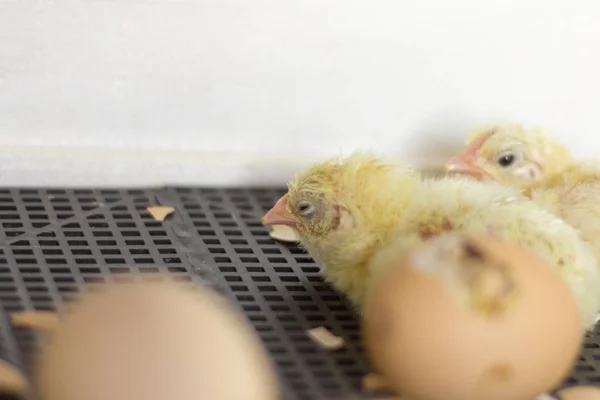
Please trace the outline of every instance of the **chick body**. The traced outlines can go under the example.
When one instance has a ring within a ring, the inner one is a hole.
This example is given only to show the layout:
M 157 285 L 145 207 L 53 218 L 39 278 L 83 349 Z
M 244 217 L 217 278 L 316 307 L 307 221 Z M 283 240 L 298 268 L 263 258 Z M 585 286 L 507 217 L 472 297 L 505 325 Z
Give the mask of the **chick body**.
M 600 275 L 596 259 L 574 228 L 519 193 L 517 189 L 494 182 L 480 182 L 461 176 L 438 179 L 424 178 L 414 170 L 388 162 L 372 154 L 359 152 L 343 160 L 319 163 L 298 176 L 290 184 L 285 204 L 278 209 L 279 215 L 287 215 L 289 223 L 298 231 L 302 244 L 320 264 L 325 278 L 336 288 L 347 295 L 359 310 L 379 274 L 417 245 L 433 235 L 443 232 L 457 232 L 472 235 L 491 233 L 501 238 L 514 241 L 531 249 L 557 269 L 574 294 L 586 328 L 591 327 L 600 308 Z M 319 212 L 307 219 L 298 214 L 296 207 L 299 197 L 303 202 L 312 201 Z M 325 216 L 330 230 L 321 229 L 317 235 L 310 227 L 316 225 L 315 215 Z M 310 182 L 310 193 L 303 192 L 303 184 Z M 270 213 L 266 214 L 264 222 L 268 223 Z

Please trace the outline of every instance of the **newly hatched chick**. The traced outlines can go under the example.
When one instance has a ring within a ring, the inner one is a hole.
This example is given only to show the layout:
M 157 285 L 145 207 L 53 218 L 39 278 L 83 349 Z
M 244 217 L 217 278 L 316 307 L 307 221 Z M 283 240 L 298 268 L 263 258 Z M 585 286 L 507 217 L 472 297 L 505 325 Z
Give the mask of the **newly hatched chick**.
M 477 179 L 492 180 L 522 189 L 524 195 L 560 217 L 580 231 L 582 237 L 589 242 L 597 257 L 600 261 L 600 169 L 594 164 L 577 162 L 566 147 L 539 129 L 526 129 L 518 124 L 497 124 L 474 130 L 468 137 L 466 148 L 446 164 L 446 170 L 468 175 Z
M 432 235 L 445 231 L 463 232 L 468 234 L 489 233 L 523 244 L 539 254 L 558 270 L 575 295 L 587 329 L 593 325 L 595 315 L 600 308 L 600 275 L 595 258 L 572 227 L 518 193 L 516 189 L 493 182 L 480 182 L 460 176 L 438 180 L 424 178 L 416 171 L 390 163 L 370 153 L 357 152 L 347 158 L 331 159 L 314 165 L 296 176 L 288 185 L 288 191 L 263 218 L 263 224 L 285 224 L 293 227 L 300 236 L 302 244 L 321 266 L 325 279 L 344 294 L 359 308 L 378 273 L 398 260 L 410 249 Z

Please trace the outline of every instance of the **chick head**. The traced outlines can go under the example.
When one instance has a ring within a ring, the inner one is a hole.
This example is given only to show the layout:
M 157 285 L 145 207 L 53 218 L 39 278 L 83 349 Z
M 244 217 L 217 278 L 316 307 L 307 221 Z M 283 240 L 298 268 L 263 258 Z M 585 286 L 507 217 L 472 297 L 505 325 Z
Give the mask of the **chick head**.
M 570 153 L 564 146 L 538 130 L 525 130 L 522 125 L 509 123 L 492 125 L 476 129 L 468 135 L 465 149 L 446 163 L 445 167 L 446 171 L 457 172 L 477 179 L 498 181 L 502 184 L 525 188 L 548 177 L 566 166 L 571 160 Z
M 299 174 L 288 183 L 288 192 L 278 200 L 274 206 L 262 217 L 262 223 L 266 225 L 286 225 L 292 227 L 303 238 L 317 238 L 321 239 L 327 236 L 338 227 L 340 216 L 340 207 L 336 202 L 336 190 L 340 165 L 333 158 L 324 162 L 316 164 Z
M 410 188 L 418 176 L 417 172 L 407 168 L 395 169 L 393 164 L 371 152 L 358 151 L 346 158 L 337 157 L 315 164 L 299 174 L 288 183 L 288 191 L 262 219 L 264 225 L 287 225 L 296 230 L 304 244 L 318 241 L 324 246 L 324 239 L 333 239 L 337 242 L 350 239 L 357 232 L 390 224 L 394 219 L 388 209 L 399 210 L 398 204 L 402 203 L 401 196 L 409 196 Z M 394 189 L 384 190 L 390 187 Z

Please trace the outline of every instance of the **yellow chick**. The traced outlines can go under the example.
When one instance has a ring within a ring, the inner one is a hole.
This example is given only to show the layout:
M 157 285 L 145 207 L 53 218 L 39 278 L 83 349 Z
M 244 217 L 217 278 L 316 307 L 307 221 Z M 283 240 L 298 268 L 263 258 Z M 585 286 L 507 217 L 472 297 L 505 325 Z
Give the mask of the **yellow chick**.
M 525 130 L 520 124 L 496 124 L 474 130 L 468 137 L 465 149 L 446 163 L 446 170 L 459 173 L 483 180 L 492 180 L 521 189 L 524 194 L 543 207 L 557 215 L 576 228 L 584 239 L 588 242 L 600 261 L 600 170 L 596 165 L 579 162 L 572 157 L 568 149 L 560 143 L 540 130 L 536 129 Z
M 316 164 L 296 176 L 288 185 L 288 191 L 262 219 L 263 225 L 281 224 L 291 226 L 298 234 L 302 244 L 320 265 L 325 279 L 360 308 L 372 282 L 382 270 L 396 262 L 408 251 L 432 235 L 446 231 L 460 232 L 469 234 L 490 233 L 526 246 L 539 254 L 558 270 L 575 295 L 586 328 L 593 326 L 596 314 L 600 308 L 600 274 L 595 257 L 572 227 L 518 193 L 516 189 L 493 182 L 480 182 L 461 176 L 450 177 L 439 180 L 424 178 L 415 170 L 391 163 L 371 153 L 357 152 L 346 158 L 333 158 Z

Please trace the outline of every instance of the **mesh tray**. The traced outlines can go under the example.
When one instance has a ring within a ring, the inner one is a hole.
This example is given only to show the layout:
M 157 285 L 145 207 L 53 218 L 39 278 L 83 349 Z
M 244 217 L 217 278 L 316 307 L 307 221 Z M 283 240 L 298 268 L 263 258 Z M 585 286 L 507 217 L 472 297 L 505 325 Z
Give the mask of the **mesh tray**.
M 276 363 L 286 390 L 285 399 L 351 399 L 360 398 L 360 380 L 368 370 L 359 342 L 358 324 L 343 298 L 323 282 L 311 257 L 294 245 L 285 245 L 271 240 L 259 219 L 284 192 L 283 188 L 222 189 L 166 187 L 146 190 L 0 189 L 0 300 L 7 311 L 31 310 L 52 310 L 73 296 L 78 285 L 121 277 L 124 272 L 151 273 L 166 269 L 184 279 L 208 281 L 243 311 L 260 335 Z M 565 384 L 600 384 L 600 352 L 598 336 L 589 338 L 573 375 Z M 335 352 L 323 351 L 306 336 L 305 331 L 317 326 L 324 326 L 347 341 L 344 348 Z M 29 362 L 35 337 L 31 331 L 18 329 L 15 335 L 21 351 Z M 176 211 L 163 222 L 155 221 L 145 209 L 152 205 L 172 205 Z M 5 328 L 0 327 L 3 343 L 11 345 Z

